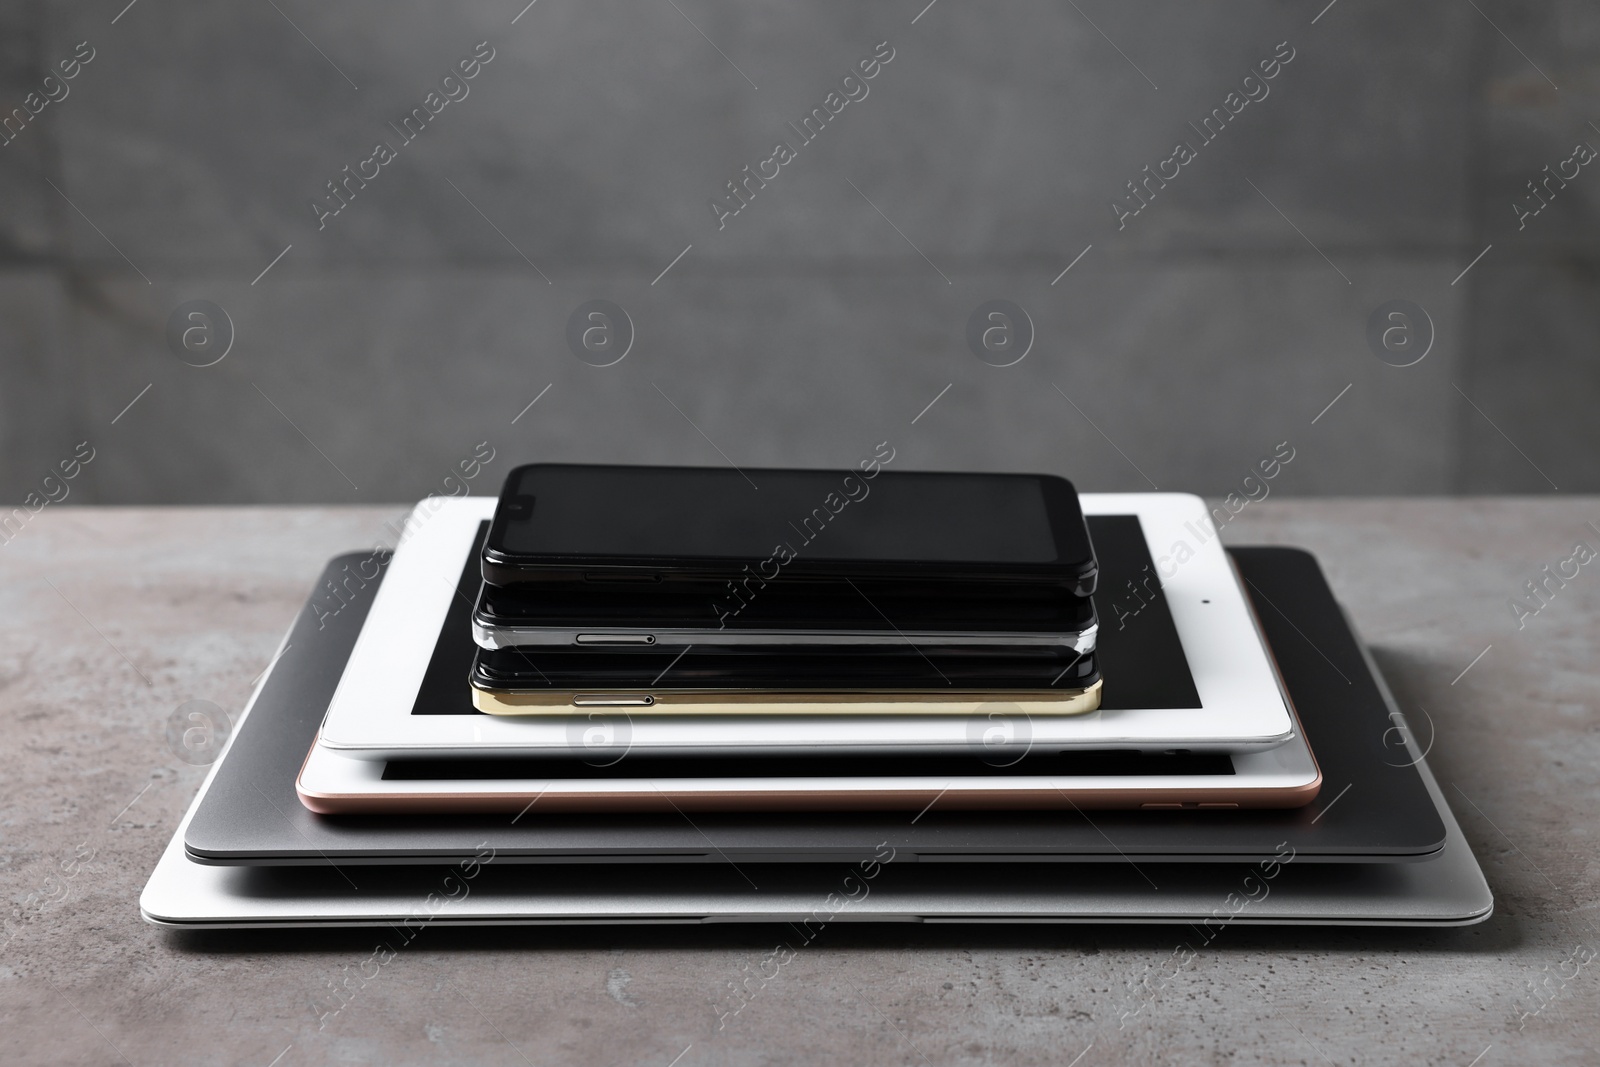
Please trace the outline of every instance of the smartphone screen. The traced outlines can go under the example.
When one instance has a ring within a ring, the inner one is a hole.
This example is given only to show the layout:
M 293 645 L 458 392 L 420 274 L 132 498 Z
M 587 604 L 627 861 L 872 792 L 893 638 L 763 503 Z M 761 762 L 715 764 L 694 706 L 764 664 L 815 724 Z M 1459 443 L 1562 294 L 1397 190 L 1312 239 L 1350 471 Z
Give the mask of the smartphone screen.
M 865 567 L 887 565 L 900 575 L 908 568 L 977 574 L 997 571 L 1013 576 L 1093 572 L 1093 555 L 1072 485 L 1053 476 L 890 471 L 874 463 L 869 470 L 848 471 L 540 465 L 517 468 L 508 479 L 490 536 L 485 559 L 527 569 L 567 561 L 589 561 L 598 565 L 658 562 L 722 561 L 761 567 L 769 580 L 782 570 L 803 573 L 876 574 Z

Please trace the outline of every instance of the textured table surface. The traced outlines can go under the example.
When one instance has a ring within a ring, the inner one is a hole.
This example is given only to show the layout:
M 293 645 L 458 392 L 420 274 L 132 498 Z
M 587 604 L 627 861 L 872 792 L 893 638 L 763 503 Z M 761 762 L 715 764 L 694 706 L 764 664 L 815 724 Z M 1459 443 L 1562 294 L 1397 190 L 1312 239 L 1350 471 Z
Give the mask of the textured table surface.
M 0 854 L 6 925 L 0 939 L 1 1060 L 31 1063 L 495 1063 L 499 1064 L 1006 1063 L 1600 1064 L 1600 861 L 1595 850 L 1600 771 L 1600 560 L 1534 601 L 1524 585 L 1572 556 L 1579 540 L 1600 550 L 1600 499 L 1335 500 L 1249 504 L 1223 531 L 1228 542 L 1297 544 L 1316 551 L 1410 715 L 1423 708 L 1436 736 L 1429 759 L 1498 897 L 1495 917 L 1481 926 L 1449 931 L 1230 929 L 1119 1030 L 1118 1021 L 1175 946 L 1176 934 L 1160 927 L 829 928 L 720 1030 L 715 1006 L 783 937 L 777 928 L 427 931 L 319 1030 L 315 1001 L 372 952 L 370 933 L 176 935 L 141 922 L 137 895 L 204 775 L 168 748 L 166 721 L 186 700 L 211 700 L 236 716 L 327 556 L 387 540 L 383 525 L 403 508 L 45 509 L 0 548 L 0 728 L 4 728 Z M 1517 616 L 1512 597 L 1540 609 Z

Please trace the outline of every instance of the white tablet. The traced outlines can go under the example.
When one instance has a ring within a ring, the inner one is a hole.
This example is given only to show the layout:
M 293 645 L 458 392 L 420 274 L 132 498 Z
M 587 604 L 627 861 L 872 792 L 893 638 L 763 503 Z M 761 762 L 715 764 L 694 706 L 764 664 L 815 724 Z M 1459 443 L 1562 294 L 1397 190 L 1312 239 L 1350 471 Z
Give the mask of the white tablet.
M 805 717 L 753 712 L 748 718 L 637 716 L 624 720 L 630 750 L 670 752 L 974 752 L 990 744 L 997 733 L 1043 748 L 1232 751 L 1272 748 L 1294 735 L 1286 695 L 1230 561 L 1223 550 L 1202 500 L 1190 494 L 1084 494 L 1081 499 L 1101 564 L 1099 648 L 1105 696 L 1099 711 L 1069 716 L 1028 716 L 1006 707 L 1004 693 L 980 716 Z M 430 498 L 413 511 L 325 717 L 320 744 L 348 756 L 373 760 L 480 755 L 537 755 L 570 752 L 587 727 L 587 708 L 574 708 L 573 717 L 512 718 L 472 712 L 466 662 L 449 661 L 448 649 L 472 643 L 470 620 L 479 540 L 496 504 L 494 497 Z
M 321 814 L 377 814 L 748 811 L 1077 809 L 1222 810 L 1301 807 L 1317 797 L 1322 776 L 1302 735 L 1274 748 L 1238 754 L 1211 753 L 1176 756 L 1086 750 L 1038 757 L 1032 754 L 921 758 L 914 756 L 828 758 L 645 759 L 606 749 L 587 760 L 568 758 L 384 762 L 351 758 L 314 743 L 295 784 L 304 806 Z M 727 777 L 703 777 L 721 770 Z

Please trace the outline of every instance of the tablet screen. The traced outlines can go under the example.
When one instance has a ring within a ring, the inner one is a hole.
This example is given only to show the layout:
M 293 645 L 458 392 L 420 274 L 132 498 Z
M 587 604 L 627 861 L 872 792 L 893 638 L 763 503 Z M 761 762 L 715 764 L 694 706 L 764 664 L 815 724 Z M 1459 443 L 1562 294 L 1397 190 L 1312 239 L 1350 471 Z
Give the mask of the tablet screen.
M 1106 711 L 1151 708 L 1198 708 L 1202 706 L 1179 636 L 1159 583 L 1139 518 L 1133 515 L 1088 516 L 1087 521 L 1098 559 L 1101 578 L 1094 600 L 1101 621 L 1096 650 L 1105 684 L 1100 708 Z M 413 715 L 481 715 L 472 705 L 467 681 L 476 647 L 471 634 L 471 612 L 482 582 L 479 554 L 490 523 L 482 522 L 458 580 L 458 595 L 452 599 L 412 710 Z

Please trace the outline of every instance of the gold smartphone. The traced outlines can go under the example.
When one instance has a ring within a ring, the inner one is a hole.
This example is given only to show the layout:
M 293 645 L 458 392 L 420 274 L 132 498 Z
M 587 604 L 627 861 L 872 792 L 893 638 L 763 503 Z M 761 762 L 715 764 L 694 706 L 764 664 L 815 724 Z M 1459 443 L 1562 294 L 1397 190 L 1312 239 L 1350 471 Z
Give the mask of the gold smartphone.
M 988 714 L 1000 703 L 1032 716 L 1080 715 L 1099 708 L 1102 682 L 1094 652 L 1071 654 L 1037 650 L 999 655 L 908 647 L 888 652 L 740 651 L 691 647 L 650 651 L 477 649 L 470 674 L 473 704 L 482 713 L 514 716 L 570 716 L 592 708 L 626 709 L 628 713 L 680 716 L 965 716 Z

